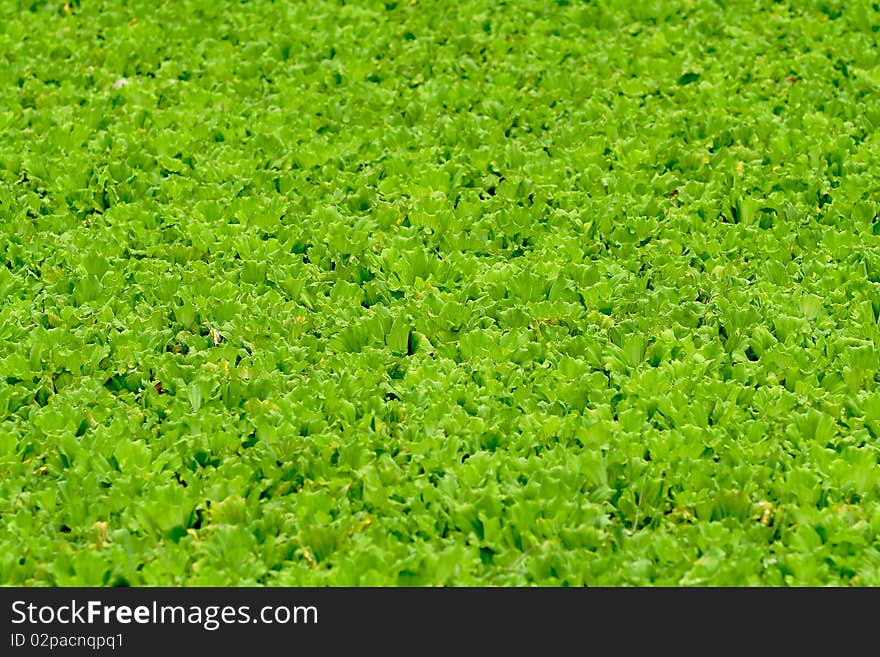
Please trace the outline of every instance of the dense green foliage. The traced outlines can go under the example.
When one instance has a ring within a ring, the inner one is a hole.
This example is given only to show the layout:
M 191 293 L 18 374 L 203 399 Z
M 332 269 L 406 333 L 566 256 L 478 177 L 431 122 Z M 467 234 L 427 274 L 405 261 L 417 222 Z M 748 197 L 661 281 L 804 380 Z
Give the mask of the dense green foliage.
M 880 585 L 880 328 L 880 6 L 869 0 L 728 1 L 292 2 L 0 1 L 0 561 L 0 583 L 33 585 L 200 584 Z

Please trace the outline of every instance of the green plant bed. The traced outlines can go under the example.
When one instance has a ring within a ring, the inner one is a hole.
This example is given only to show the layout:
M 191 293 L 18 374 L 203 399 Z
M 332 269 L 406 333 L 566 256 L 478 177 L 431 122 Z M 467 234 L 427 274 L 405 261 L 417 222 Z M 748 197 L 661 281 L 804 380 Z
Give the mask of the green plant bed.
M 22 2 L 0 0 L 0 512 L 0 584 L 37 585 L 880 585 L 880 328 L 880 7 L 869 1 L 439 2 Z

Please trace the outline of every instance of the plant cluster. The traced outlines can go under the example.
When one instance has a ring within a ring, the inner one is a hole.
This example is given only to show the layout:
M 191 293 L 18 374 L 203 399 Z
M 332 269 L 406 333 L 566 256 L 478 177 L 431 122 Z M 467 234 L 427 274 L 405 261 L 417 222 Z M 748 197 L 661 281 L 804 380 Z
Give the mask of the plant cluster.
M 880 585 L 880 222 L 880 6 L 869 0 L 597 0 L 273 2 L 0 0 L 0 388 L 0 583 L 32 585 Z

